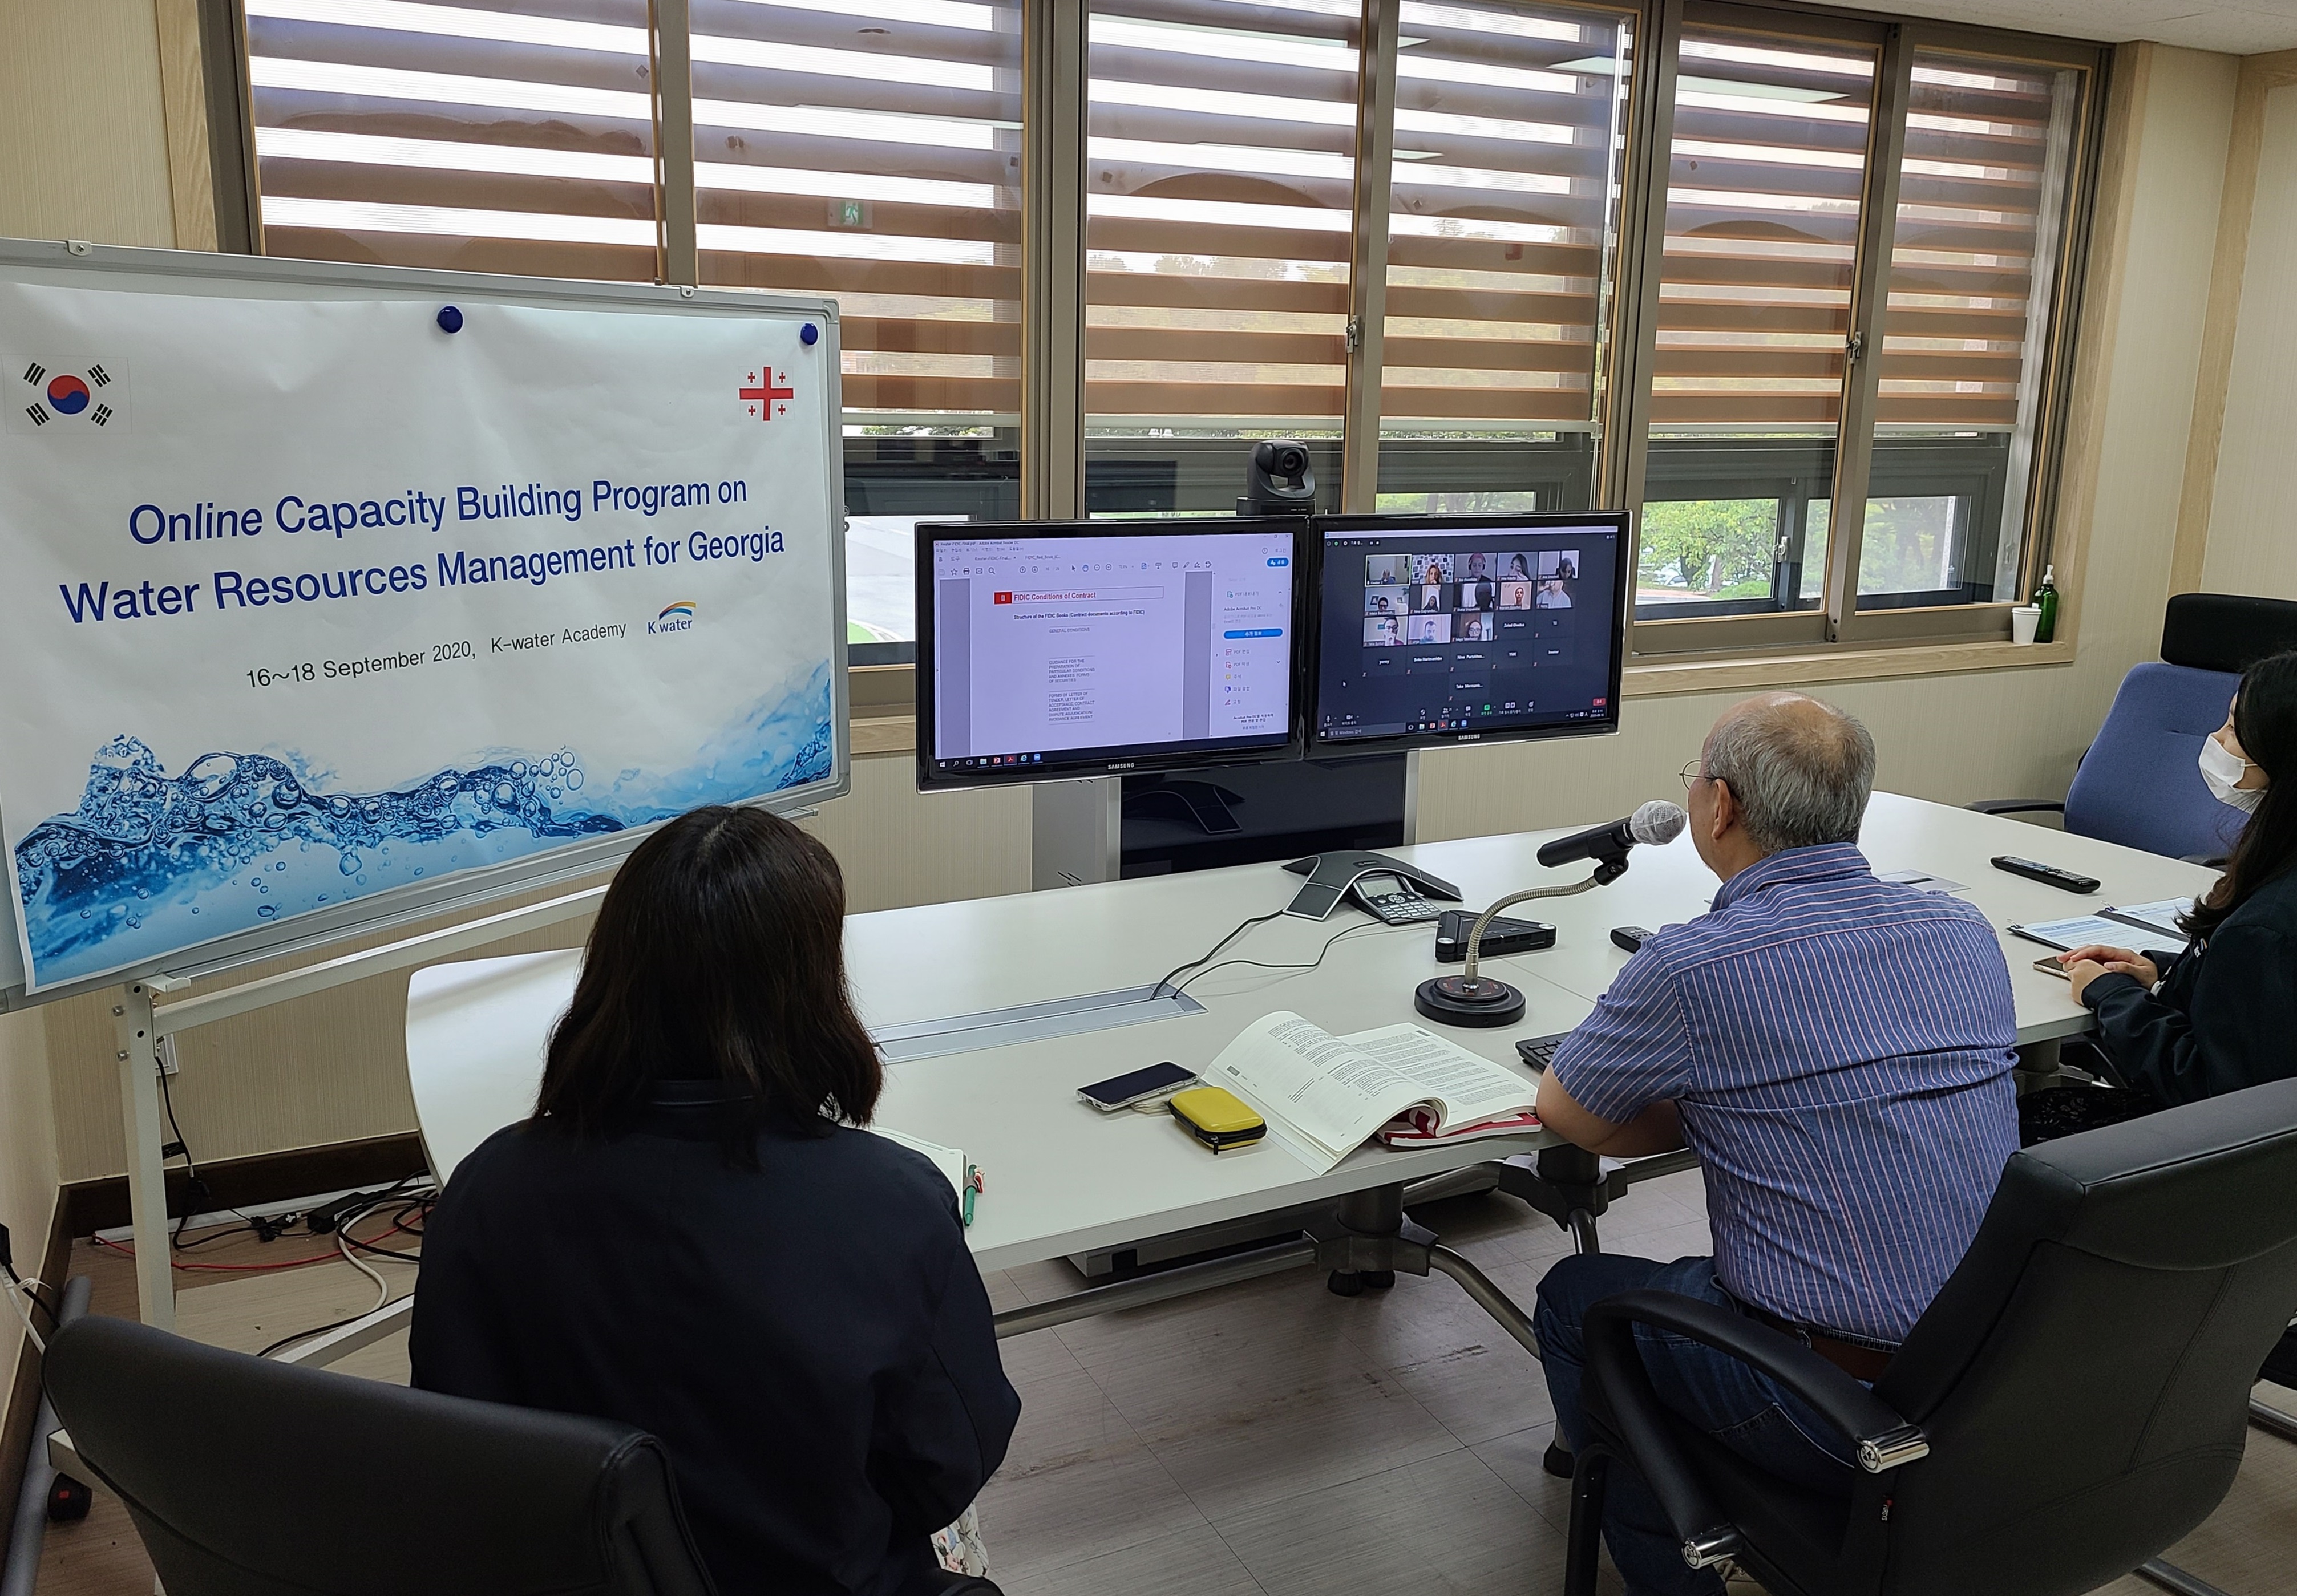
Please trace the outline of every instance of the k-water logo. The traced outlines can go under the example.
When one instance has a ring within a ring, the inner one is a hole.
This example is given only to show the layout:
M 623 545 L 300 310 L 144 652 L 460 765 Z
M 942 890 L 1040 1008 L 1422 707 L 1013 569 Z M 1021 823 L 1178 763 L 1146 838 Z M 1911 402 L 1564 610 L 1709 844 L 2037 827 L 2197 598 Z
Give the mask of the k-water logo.
M 7 412 L 10 432 L 53 436 L 124 431 L 127 418 L 126 368 L 124 363 L 110 360 L 73 366 L 24 355 L 6 357 L 5 366 L 16 377 Z
M 695 623 L 696 606 L 693 601 L 679 601 L 664 607 L 646 627 L 647 635 L 658 635 L 690 630 Z

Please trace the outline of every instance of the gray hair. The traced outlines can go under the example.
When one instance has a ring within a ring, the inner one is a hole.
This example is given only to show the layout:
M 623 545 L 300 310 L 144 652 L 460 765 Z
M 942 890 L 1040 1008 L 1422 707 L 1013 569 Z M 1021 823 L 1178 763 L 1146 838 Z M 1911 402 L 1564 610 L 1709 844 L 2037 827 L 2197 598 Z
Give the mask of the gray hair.
M 1747 702 L 1730 711 L 1710 733 L 1703 755 L 1704 774 L 1727 786 L 1741 810 L 1741 822 L 1750 840 L 1767 854 L 1801 847 L 1856 841 L 1873 786 L 1876 759 L 1874 741 L 1859 720 L 1839 709 L 1803 695 L 1779 694 Z

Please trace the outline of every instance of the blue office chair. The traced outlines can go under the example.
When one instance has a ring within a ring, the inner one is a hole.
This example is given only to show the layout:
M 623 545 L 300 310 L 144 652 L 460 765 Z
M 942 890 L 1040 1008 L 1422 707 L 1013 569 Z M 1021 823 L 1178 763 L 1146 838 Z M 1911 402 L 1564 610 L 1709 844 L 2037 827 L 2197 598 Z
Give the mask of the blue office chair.
M 2241 813 L 2214 800 L 2195 766 L 2202 740 L 2221 725 L 2242 670 L 2260 657 L 2297 647 L 2297 602 L 2226 595 L 2188 594 L 2171 597 L 2165 618 L 2161 662 L 2139 663 L 2126 676 L 2094 743 L 2084 754 L 2064 801 L 2008 799 L 1980 801 L 1966 807 L 1991 814 L 2060 811 L 2068 831 L 2175 858 L 2217 861 L 2226 855 L 2244 820 Z

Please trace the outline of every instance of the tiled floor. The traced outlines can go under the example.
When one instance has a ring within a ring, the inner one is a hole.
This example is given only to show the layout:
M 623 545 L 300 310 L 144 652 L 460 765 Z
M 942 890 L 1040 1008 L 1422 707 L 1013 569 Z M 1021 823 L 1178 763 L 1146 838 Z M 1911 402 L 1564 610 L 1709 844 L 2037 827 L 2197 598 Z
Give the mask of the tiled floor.
M 1008 1461 L 979 1504 L 999 1582 L 1013 1596 L 1295 1596 L 1350 1589 L 1395 1596 L 1558 1591 L 1564 1545 L 1565 1487 L 1538 1468 L 1553 1421 L 1537 1364 L 1446 1279 L 1403 1277 L 1393 1290 L 1343 1300 L 1304 1271 L 1006 1341 L 1006 1365 L 1026 1405 Z M 2297 1446 L 2255 1433 L 2233 1494 L 2170 1559 L 2238 1596 L 2267 1596 L 2297 1583 Z M 372 1300 L 373 1285 L 339 1263 L 186 1287 L 179 1297 L 181 1329 L 203 1339 L 251 1351 L 292 1329 L 355 1312 Z M 1510 1199 L 1468 1198 L 1416 1213 L 1527 1307 L 1544 1267 L 1568 1250 L 1560 1232 Z M 148 1596 L 150 1570 L 118 1506 L 101 1499 L 89 1521 L 52 1529 L 42 1565 L 39 1596 Z M 1636 1187 L 1603 1223 L 1606 1250 L 1668 1258 L 1708 1250 L 1700 1181 L 1694 1173 Z M 1000 1309 L 1076 1289 L 1078 1277 L 1058 1263 L 997 1274 L 989 1284 Z M 124 1259 L 83 1256 L 103 1311 L 132 1312 L 133 1285 Z M 345 1367 L 375 1378 L 405 1379 L 404 1340 L 372 1349 Z M 2124 1578 L 2099 1596 L 2144 1596 L 2154 1587 Z M 216 1263 L 260 1261 L 251 1245 L 244 1257 L 218 1246 Z

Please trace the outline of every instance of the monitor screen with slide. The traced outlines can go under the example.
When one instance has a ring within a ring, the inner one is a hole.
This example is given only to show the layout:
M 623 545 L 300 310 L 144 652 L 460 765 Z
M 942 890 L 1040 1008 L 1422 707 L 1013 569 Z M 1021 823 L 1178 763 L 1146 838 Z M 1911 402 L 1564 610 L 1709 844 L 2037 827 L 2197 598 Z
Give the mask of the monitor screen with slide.
M 1307 520 L 1159 520 L 1088 522 L 925 523 L 917 528 L 920 666 L 917 748 L 920 786 L 973 786 L 1298 756 L 1301 733 L 1294 642 L 1306 608 Z
M 1321 517 L 1316 637 L 1309 712 L 1311 753 L 1372 752 L 1442 744 L 1585 734 L 1618 729 L 1629 569 L 1627 516 L 1620 512 L 1558 514 Z

